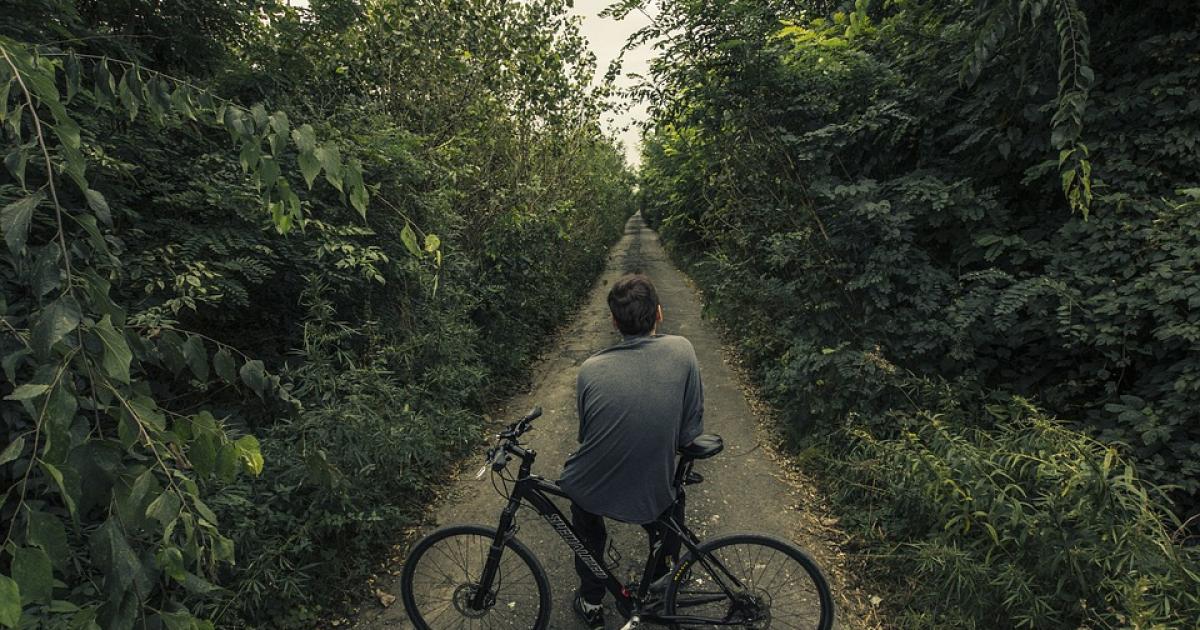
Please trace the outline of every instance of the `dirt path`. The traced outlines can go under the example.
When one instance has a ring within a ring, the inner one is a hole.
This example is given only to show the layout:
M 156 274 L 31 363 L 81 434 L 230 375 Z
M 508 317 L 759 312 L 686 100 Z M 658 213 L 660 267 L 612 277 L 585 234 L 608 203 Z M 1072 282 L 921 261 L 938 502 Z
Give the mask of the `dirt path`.
M 831 575 L 836 590 L 839 586 L 839 565 L 846 557 L 835 548 L 840 535 L 813 504 L 816 493 L 774 456 L 735 370 L 727 364 L 718 330 L 701 317 L 701 301 L 695 290 L 665 254 L 656 235 L 637 214 L 627 223 L 624 237 L 611 251 L 608 267 L 573 323 L 536 369 L 529 392 L 514 397 L 497 412 L 500 420 L 514 419 L 533 405 L 541 405 L 546 412 L 527 439 L 538 454 L 535 471 L 553 479 L 576 444 L 577 421 L 574 409 L 574 387 L 578 366 L 591 354 L 619 340 L 610 326 L 605 298 L 610 284 L 625 272 L 647 273 L 655 282 L 666 314 L 660 332 L 685 336 L 695 345 L 705 389 L 705 431 L 722 434 L 727 448 L 720 456 L 697 465 L 707 482 L 688 490 L 688 519 L 701 537 L 741 530 L 767 532 L 790 538 L 811 552 Z M 520 519 L 518 538 L 531 548 L 550 575 L 553 601 L 552 630 L 568 630 L 582 627 L 571 612 L 570 599 L 577 583 L 569 550 L 543 520 L 528 514 Z M 482 523 L 494 527 L 503 503 L 489 484 L 462 474 L 433 513 L 431 527 L 455 523 Z M 613 523 L 609 530 L 623 558 L 620 575 L 628 573 L 625 567 L 642 562 L 646 537 L 640 527 Z M 362 629 L 410 628 L 400 601 L 390 606 L 364 612 L 357 622 Z M 847 610 L 845 593 L 841 593 L 838 613 L 839 627 L 862 627 Z M 382 589 L 399 596 L 398 579 Z M 620 628 L 617 616 L 610 610 L 608 628 Z M 473 461 L 468 465 L 473 473 L 480 463 Z

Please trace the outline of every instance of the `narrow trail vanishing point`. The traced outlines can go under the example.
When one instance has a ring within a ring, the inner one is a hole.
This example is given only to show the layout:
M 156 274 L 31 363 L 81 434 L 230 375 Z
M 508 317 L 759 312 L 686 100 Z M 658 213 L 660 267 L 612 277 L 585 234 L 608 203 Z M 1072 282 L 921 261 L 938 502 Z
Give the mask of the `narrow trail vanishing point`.
M 838 628 L 855 628 L 867 625 L 853 619 L 862 597 L 847 598 L 843 580 L 845 556 L 836 546 L 844 537 L 816 505 L 819 494 L 774 456 L 760 420 L 747 398 L 740 377 L 726 361 L 720 333 L 712 323 L 702 319 L 701 297 L 666 255 L 655 232 L 647 227 L 639 212 L 628 220 L 623 238 L 610 251 L 609 264 L 572 323 L 534 369 L 529 392 L 516 395 L 496 410 L 496 421 L 513 421 L 532 406 L 541 405 L 545 413 L 525 439 L 539 454 L 533 471 L 553 480 L 576 445 L 575 379 L 579 365 L 590 355 L 620 340 L 610 323 L 606 301 L 609 285 L 625 272 L 647 273 L 655 283 L 666 315 L 659 332 L 684 336 L 693 343 L 700 364 L 705 394 L 705 431 L 722 435 L 726 448 L 722 454 L 697 466 L 707 481 L 688 490 L 688 523 L 703 537 L 738 531 L 755 531 L 778 535 L 795 541 L 818 559 L 830 580 L 838 606 Z M 549 574 L 552 592 L 552 630 L 583 628 L 571 609 L 571 598 L 577 583 L 570 551 L 544 521 L 530 513 L 518 519 L 518 539 L 531 548 Z M 432 512 L 426 531 L 447 524 L 476 523 L 494 527 L 504 503 L 489 483 L 461 473 Z M 609 522 L 610 535 L 621 555 L 620 576 L 628 573 L 626 565 L 641 565 L 645 555 L 646 537 L 640 526 Z M 400 601 L 391 606 L 363 611 L 357 622 L 358 629 L 412 628 Z M 378 586 L 399 597 L 399 579 Z M 609 604 L 608 628 L 622 624 Z M 480 462 L 473 458 L 465 464 L 472 474 Z

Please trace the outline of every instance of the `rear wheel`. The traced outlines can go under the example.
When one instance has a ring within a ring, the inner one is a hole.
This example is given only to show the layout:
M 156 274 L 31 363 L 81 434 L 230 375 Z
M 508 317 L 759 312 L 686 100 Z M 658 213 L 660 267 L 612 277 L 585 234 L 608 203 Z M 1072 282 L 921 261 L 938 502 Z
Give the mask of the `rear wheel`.
M 673 624 L 675 628 L 735 627 L 756 630 L 776 629 L 825 630 L 832 628 L 834 617 L 832 595 L 826 580 L 816 563 L 804 552 L 790 542 L 760 534 L 735 534 L 712 539 L 700 545 L 697 554 L 687 553 L 676 567 L 664 598 L 664 613 L 668 616 L 677 615 L 697 618 L 696 622 Z
M 475 596 L 480 592 L 480 581 L 497 530 L 483 526 L 461 525 L 436 530 L 415 544 L 405 563 L 401 578 L 401 596 L 409 618 L 418 630 L 488 629 L 529 630 L 544 630 L 548 625 L 551 601 L 549 584 L 545 571 L 530 551 L 515 539 L 508 539 L 501 555 L 495 579 L 484 594 L 484 606 L 474 607 Z

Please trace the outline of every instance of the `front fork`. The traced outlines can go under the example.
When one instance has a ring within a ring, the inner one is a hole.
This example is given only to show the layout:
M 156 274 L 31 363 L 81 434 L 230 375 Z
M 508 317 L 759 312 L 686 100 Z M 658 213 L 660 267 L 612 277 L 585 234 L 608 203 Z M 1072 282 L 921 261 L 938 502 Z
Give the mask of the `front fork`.
M 507 541 L 511 539 L 515 533 L 515 518 L 521 502 L 519 485 L 509 497 L 508 502 L 501 514 L 498 527 L 487 557 L 476 591 L 470 601 L 470 606 L 475 610 L 483 610 L 495 604 L 492 594 L 492 586 L 498 572 L 502 553 Z M 522 463 L 520 478 L 528 477 L 531 468 L 533 457 L 529 457 Z
M 492 539 L 492 546 L 487 551 L 487 561 L 484 565 L 484 575 L 479 576 L 479 586 L 469 604 L 474 610 L 478 611 L 497 603 L 492 600 L 492 582 L 496 581 L 496 576 L 500 569 L 500 553 L 504 553 L 504 544 L 515 534 L 512 526 L 517 510 L 516 502 L 511 501 L 505 506 L 504 511 L 500 513 L 500 525 L 496 530 L 496 538 Z
M 487 559 L 474 594 L 469 605 L 476 610 L 482 610 L 494 604 L 494 599 L 491 594 L 493 584 L 498 573 L 502 553 L 506 543 L 514 533 L 514 523 L 519 501 L 510 498 L 509 503 L 502 512 L 498 529 L 488 552 Z

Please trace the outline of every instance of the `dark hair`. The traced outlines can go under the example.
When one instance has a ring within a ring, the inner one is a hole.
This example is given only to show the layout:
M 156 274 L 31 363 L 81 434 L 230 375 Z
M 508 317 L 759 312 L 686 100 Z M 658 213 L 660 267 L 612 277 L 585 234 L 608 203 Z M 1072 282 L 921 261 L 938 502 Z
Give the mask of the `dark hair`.
M 655 327 L 659 302 L 654 285 L 647 276 L 640 274 L 629 274 L 622 277 L 614 283 L 608 294 L 607 303 L 621 333 L 628 335 L 644 335 L 650 333 Z

